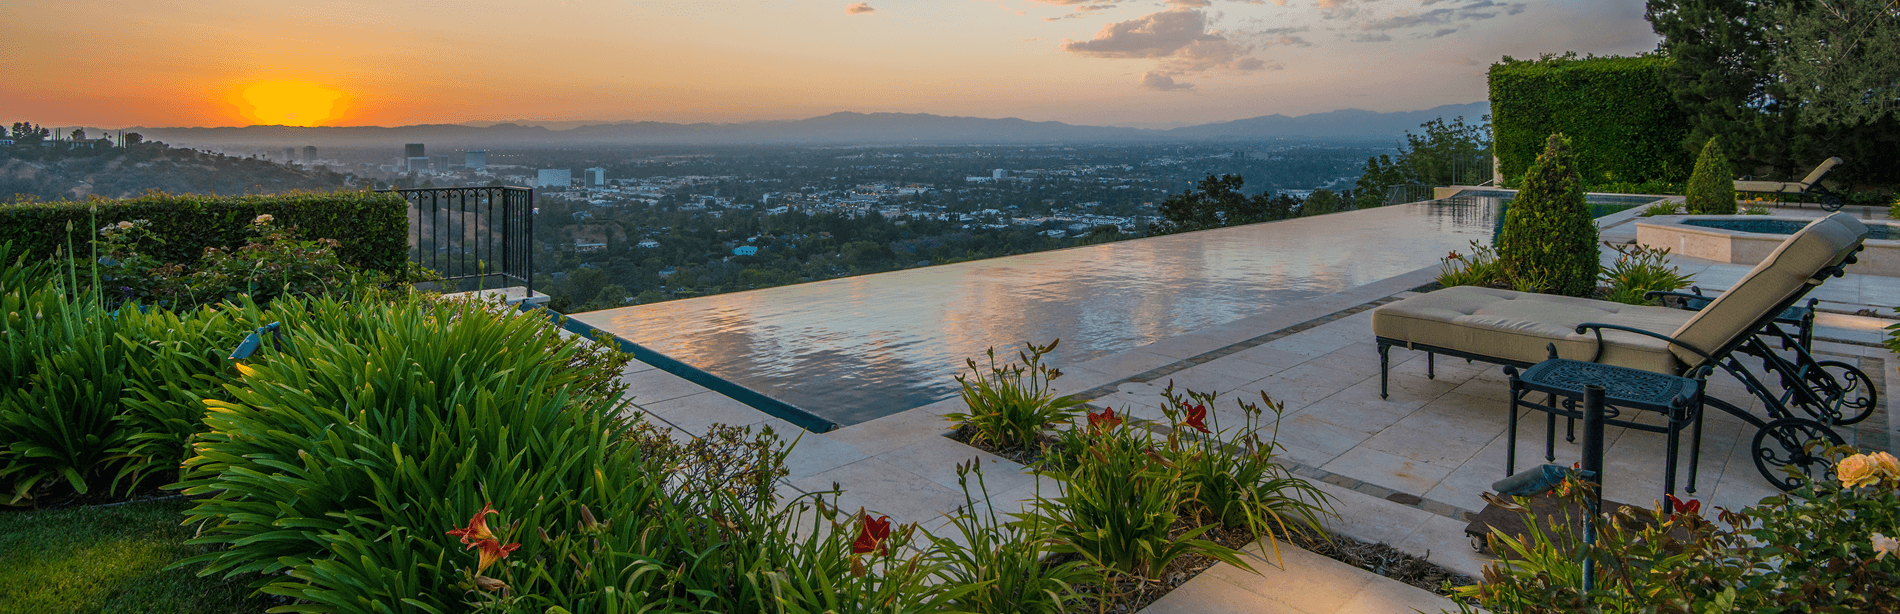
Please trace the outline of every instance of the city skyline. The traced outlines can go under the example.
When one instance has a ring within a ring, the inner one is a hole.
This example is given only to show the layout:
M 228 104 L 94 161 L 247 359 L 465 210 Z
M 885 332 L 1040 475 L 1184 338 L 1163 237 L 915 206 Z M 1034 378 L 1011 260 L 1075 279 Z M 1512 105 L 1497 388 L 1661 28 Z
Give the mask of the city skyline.
M 1299 115 L 1349 107 L 1389 113 L 1484 100 L 1486 68 L 1504 55 L 1532 59 L 1543 53 L 1632 54 L 1654 49 L 1655 39 L 1636 0 L 1524 2 L 1469 0 L 892 0 L 749 3 L 736 0 L 421 4 L 198 2 L 113 3 L 84 1 L 24 3 L 14 14 L 17 33 L 2 44 L 14 58 L 0 84 L 14 121 L 90 126 L 395 125 L 513 121 L 594 121 L 733 122 L 798 119 L 841 111 L 922 113 L 1113 126 L 1170 127 L 1274 114 Z

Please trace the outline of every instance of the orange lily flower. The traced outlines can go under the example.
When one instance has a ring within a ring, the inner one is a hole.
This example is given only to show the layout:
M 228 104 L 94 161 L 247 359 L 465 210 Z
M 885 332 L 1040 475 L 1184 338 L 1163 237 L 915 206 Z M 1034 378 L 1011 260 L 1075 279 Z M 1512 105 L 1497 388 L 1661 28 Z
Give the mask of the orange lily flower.
M 1106 408 L 1100 413 L 1088 413 L 1087 416 L 1088 425 L 1091 432 L 1098 432 L 1112 429 L 1122 424 L 1123 419 L 1117 415 L 1112 408 Z
M 1201 404 L 1196 404 L 1185 407 L 1185 418 L 1183 422 L 1184 425 L 1198 430 L 1204 433 L 1211 433 L 1205 422 L 1207 415 L 1207 409 L 1205 405 Z
M 480 556 L 478 564 L 478 573 L 500 559 L 505 558 L 512 552 L 519 548 L 520 543 L 512 543 L 504 546 L 494 539 L 479 540 L 475 545 L 480 548 Z
M 888 546 L 884 542 L 889 538 L 891 531 L 891 523 L 888 516 L 882 516 L 878 519 L 871 519 L 868 514 L 861 511 L 860 533 L 852 545 L 852 554 L 865 554 L 875 551 L 881 554 L 888 553 Z
M 447 535 L 460 537 L 462 543 L 471 547 L 484 540 L 493 541 L 497 539 L 487 526 L 485 519 L 487 515 L 498 514 L 492 507 L 492 503 L 485 502 L 484 507 L 476 513 L 465 528 L 448 531 Z

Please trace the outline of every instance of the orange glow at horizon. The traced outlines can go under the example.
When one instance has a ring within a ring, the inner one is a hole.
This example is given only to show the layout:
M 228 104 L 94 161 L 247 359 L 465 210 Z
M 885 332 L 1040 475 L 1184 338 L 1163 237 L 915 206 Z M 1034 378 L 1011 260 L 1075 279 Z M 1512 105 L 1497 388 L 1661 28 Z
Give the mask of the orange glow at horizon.
M 255 125 L 277 125 L 309 127 L 322 125 L 326 122 L 341 118 L 345 109 L 343 92 L 311 82 L 285 79 L 257 82 L 244 87 L 232 100 L 243 118 Z

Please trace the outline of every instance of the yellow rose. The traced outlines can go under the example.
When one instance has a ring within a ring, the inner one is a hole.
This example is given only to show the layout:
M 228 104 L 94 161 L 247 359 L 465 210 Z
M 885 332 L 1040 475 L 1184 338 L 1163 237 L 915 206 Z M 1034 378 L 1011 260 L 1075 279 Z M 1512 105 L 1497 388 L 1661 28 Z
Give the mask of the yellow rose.
M 1883 477 L 1883 469 L 1875 458 L 1864 454 L 1856 454 L 1843 459 L 1836 465 L 1836 472 L 1844 488 L 1852 488 L 1877 484 Z
M 118 229 L 130 229 L 135 225 L 130 222 L 126 221 L 122 221 L 117 224 Z
M 262 225 L 271 223 L 274 219 L 272 215 L 268 214 L 260 214 L 253 219 L 253 224 Z
M 1887 452 L 1876 452 L 1869 455 L 1884 478 L 1900 484 L 1900 459 Z

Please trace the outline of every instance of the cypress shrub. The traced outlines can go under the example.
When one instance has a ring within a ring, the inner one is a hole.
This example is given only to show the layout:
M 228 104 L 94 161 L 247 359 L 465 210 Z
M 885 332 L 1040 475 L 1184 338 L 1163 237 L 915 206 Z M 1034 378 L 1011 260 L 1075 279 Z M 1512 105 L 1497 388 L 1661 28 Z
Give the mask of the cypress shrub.
M 1586 203 L 1574 156 L 1568 140 L 1561 134 L 1552 134 L 1547 139 L 1544 152 L 1538 156 L 1525 176 L 1524 186 L 1510 205 L 1497 244 L 1497 253 L 1508 278 L 1518 290 L 1586 297 L 1594 291 L 1599 271 L 1597 245 L 1598 229 Z
M 1697 160 L 1686 191 L 1686 211 L 1693 215 L 1732 215 L 1737 213 L 1737 204 L 1727 158 L 1719 143 L 1719 137 L 1711 137 L 1706 143 Z

